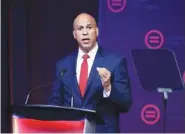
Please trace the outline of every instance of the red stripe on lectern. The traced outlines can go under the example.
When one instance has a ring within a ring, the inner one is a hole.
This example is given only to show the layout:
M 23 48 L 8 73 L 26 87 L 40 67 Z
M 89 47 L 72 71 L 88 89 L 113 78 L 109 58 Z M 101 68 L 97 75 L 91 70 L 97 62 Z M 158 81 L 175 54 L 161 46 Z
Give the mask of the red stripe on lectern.
M 84 123 L 83 119 L 82 121 L 44 121 L 31 119 L 19 118 L 13 118 L 13 129 L 14 127 L 13 133 L 32 133 L 45 132 L 49 132 L 56 133 L 54 132 L 73 133 L 83 133 Z

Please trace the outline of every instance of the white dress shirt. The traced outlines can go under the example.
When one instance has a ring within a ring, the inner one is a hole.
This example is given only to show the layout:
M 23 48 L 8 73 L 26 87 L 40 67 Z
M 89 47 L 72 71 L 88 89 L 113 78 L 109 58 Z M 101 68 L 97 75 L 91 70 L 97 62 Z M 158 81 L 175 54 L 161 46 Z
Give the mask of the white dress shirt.
M 88 78 L 95 58 L 98 48 L 98 44 L 96 43 L 95 47 L 88 53 L 89 57 L 87 60 L 88 64 Z M 81 65 L 83 61 L 83 56 L 85 53 L 79 48 L 79 49 L 77 60 L 77 64 L 76 69 L 77 75 L 76 73 L 77 76 L 77 80 L 79 84 L 80 70 L 81 72 Z M 103 97 L 109 97 L 110 96 L 110 92 L 112 91 L 108 91 L 108 92 L 104 90 L 103 95 Z

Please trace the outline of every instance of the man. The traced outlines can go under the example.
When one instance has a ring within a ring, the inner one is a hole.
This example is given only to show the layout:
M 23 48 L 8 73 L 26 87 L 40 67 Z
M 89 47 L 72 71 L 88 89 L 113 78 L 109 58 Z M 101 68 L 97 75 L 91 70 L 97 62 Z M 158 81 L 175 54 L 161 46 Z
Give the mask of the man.
M 119 132 L 119 114 L 122 112 L 128 112 L 131 106 L 132 102 L 131 94 L 130 89 L 130 83 L 128 74 L 127 69 L 126 60 L 120 57 L 115 54 L 105 51 L 97 42 L 98 30 L 97 25 L 95 20 L 90 14 L 82 13 L 75 18 L 73 26 L 74 27 L 73 34 L 79 45 L 79 49 L 62 60 L 58 61 L 57 66 L 57 78 L 53 88 L 51 97 L 49 99 L 49 104 L 56 105 L 70 106 L 71 100 L 71 93 L 68 88 L 72 89 L 74 100 L 74 107 L 95 110 L 97 110 L 97 114 L 102 118 L 103 122 L 101 125 L 101 123 L 96 125 L 96 133 L 114 133 Z M 67 69 L 67 70 L 60 80 L 61 74 L 61 69 Z M 67 87 L 63 85 L 64 82 Z

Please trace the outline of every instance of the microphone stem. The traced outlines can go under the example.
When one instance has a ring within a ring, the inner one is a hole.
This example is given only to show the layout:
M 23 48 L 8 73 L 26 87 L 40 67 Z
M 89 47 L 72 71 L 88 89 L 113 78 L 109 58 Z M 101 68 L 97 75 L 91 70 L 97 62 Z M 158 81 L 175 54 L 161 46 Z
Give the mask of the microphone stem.
M 26 99 L 25 104 L 29 103 L 28 102 L 28 100 L 30 95 L 29 93 Z
M 73 107 L 73 95 L 71 98 L 71 107 Z

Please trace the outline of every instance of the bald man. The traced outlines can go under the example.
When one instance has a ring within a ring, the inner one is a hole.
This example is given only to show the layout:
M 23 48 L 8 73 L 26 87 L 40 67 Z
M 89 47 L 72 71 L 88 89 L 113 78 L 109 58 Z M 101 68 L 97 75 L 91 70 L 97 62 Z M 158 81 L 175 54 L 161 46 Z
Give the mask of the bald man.
M 72 89 L 73 97 L 73 106 L 79 108 L 83 108 L 92 110 L 96 110 L 98 115 L 103 121 L 103 123 L 96 122 L 96 133 L 116 133 L 120 132 L 119 125 L 119 114 L 123 112 L 128 112 L 132 104 L 132 100 L 130 88 L 130 82 L 127 69 L 126 59 L 104 49 L 98 44 L 97 39 L 99 32 L 95 19 L 90 15 L 86 13 L 82 13 L 77 16 L 74 21 L 73 26 L 73 33 L 74 39 L 78 42 L 79 48 L 74 52 L 61 60 L 58 61 L 56 68 L 57 68 L 56 79 L 54 86 L 52 90 L 52 94 L 49 98 L 48 101 L 50 105 L 70 106 L 72 104 L 71 93 L 68 88 Z M 61 80 L 61 69 L 67 69 Z M 74 72 L 76 72 L 76 76 L 74 76 Z

